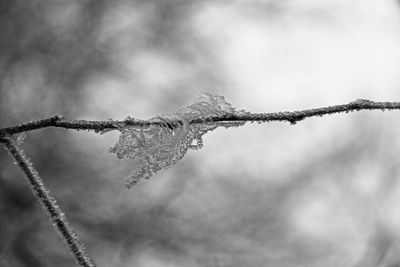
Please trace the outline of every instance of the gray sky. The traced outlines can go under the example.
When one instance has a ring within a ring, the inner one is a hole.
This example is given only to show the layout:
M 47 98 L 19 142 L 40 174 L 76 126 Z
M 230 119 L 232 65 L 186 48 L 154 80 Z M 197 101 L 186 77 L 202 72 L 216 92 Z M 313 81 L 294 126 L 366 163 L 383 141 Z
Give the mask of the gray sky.
M 395 262 L 400 222 L 397 156 L 399 151 L 397 113 L 375 111 L 308 119 L 293 126 L 284 123 L 252 124 L 228 130 L 219 129 L 205 136 L 202 150 L 189 152 L 177 166 L 160 172 L 149 180 L 142 181 L 128 192 L 123 186 L 123 177 L 137 164 L 127 160 L 119 161 L 106 150 L 117 141 L 118 133 L 99 135 L 83 132 L 52 132 L 47 139 L 33 133 L 27 140 L 27 150 L 43 172 L 59 197 L 69 203 L 65 209 L 73 214 L 75 205 L 81 208 L 70 219 L 84 236 L 89 252 L 100 266 L 168 267 L 173 266 L 197 267 L 210 266 L 356 266 L 367 259 L 377 265 L 377 258 L 389 250 L 387 262 Z M 204 92 L 221 95 L 236 108 L 254 112 L 271 112 L 301 109 L 346 103 L 361 98 L 379 101 L 397 101 L 400 96 L 400 7 L 397 0 L 314 1 L 279 0 L 227 1 L 190 1 L 118 1 L 96 5 L 79 1 L 59 1 L 47 4 L 45 9 L 26 8 L 37 11 L 19 22 L 28 34 L 16 37 L 15 31 L 4 31 L 11 43 L 0 44 L 10 49 L 0 57 L 0 65 L 3 72 L 1 98 L 2 124 L 40 118 L 59 112 L 76 119 L 123 119 L 128 116 L 145 119 L 191 104 L 197 94 Z M 0 175 L 7 181 L 18 174 L 9 162 Z M 53 152 L 56 162 L 50 165 L 42 151 Z M 63 266 L 65 255 L 58 252 L 53 260 Z M 3 223 L 3 227 L 11 227 L 11 220 Z M 47 238 L 63 250 L 62 244 Z M 30 18 L 38 24 L 29 27 Z

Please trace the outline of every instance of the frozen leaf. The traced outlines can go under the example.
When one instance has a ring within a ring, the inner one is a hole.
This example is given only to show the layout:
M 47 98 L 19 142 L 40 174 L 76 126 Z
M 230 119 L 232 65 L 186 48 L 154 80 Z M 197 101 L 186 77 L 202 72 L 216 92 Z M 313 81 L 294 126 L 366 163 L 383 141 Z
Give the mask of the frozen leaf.
M 239 121 L 221 122 L 212 121 L 213 118 L 219 117 L 243 115 L 248 113 L 242 110 L 238 111 L 225 101 L 224 97 L 204 93 L 198 97 L 194 104 L 184 107 L 173 113 L 160 115 L 151 119 L 152 124 L 148 126 L 127 126 L 120 129 L 121 134 L 118 141 L 114 147 L 110 148 L 110 152 L 116 153 L 118 158 L 130 158 L 139 160 L 139 166 L 128 176 L 126 184 L 128 188 L 134 185 L 142 178 L 149 178 L 155 173 L 160 170 L 174 165 L 181 160 L 189 149 L 198 150 L 203 146 L 202 136 L 206 133 L 215 129 L 219 126 L 228 128 L 242 125 L 246 122 Z

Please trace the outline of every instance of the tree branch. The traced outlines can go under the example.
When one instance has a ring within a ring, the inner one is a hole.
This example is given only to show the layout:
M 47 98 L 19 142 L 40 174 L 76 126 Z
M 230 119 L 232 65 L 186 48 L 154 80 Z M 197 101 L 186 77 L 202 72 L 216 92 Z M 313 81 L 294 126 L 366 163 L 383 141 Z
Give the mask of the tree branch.
M 198 118 L 190 121 L 189 124 L 197 124 L 207 122 L 241 121 L 252 122 L 256 121 L 260 122 L 281 121 L 285 121 L 293 124 L 304 119 L 312 117 L 338 113 L 365 110 L 389 110 L 400 109 L 400 102 L 376 102 L 368 100 L 361 99 L 345 104 L 291 112 L 259 113 L 246 113 L 239 115 L 229 115 L 221 117 Z M 165 122 L 154 120 L 139 120 L 128 117 L 127 119 L 119 121 L 115 120 L 101 121 L 73 120 L 65 120 L 62 115 L 57 114 L 54 116 L 46 119 L 20 124 L 12 127 L 0 128 L 0 138 L 9 135 L 49 127 L 55 127 L 79 130 L 93 130 L 97 132 L 105 130 L 116 130 L 128 126 L 138 126 L 161 125 L 165 125 Z M 172 128 L 184 122 L 176 121 L 167 126 Z
M 20 148 L 16 142 L 10 137 L 0 137 L 0 143 L 3 143 L 10 154 L 23 172 L 27 181 L 31 188 L 34 194 L 47 212 L 53 224 L 67 244 L 68 248 L 75 258 L 76 262 L 83 267 L 95 267 L 95 265 L 91 259 L 86 255 L 84 247 L 80 242 L 77 235 L 69 225 L 64 212 L 62 211 L 57 202 L 44 185 L 38 173 L 31 162 L 26 156 L 22 148 Z M 41 121 L 47 123 L 54 119 L 54 117 L 46 120 Z M 34 123 L 30 124 L 34 126 Z
M 137 120 L 129 117 L 125 120 L 119 121 L 110 120 L 106 121 L 67 120 L 61 115 L 57 114 L 49 118 L 25 123 L 10 127 L 0 128 L 0 143 L 4 144 L 6 148 L 24 173 L 26 179 L 35 195 L 49 215 L 58 231 L 66 242 L 71 252 L 80 266 L 89 267 L 95 267 L 94 263 L 85 253 L 84 247 L 79 241 L 78 237 L 69 225 L 63 212 L 58 205 L 56 201 L 45 187 L 39 175 L 15 139 L 11 135 L 38 129 L 52 127 L 80 130 L 93 130 L 97 132 L 121 129 L 127 126 L 144 126 L 155 125 L 166 126 L 172 129 L 184 123 L 195 124 L 199 124 L 221 122 L 254 122 L 285 121 L 293 124 L 306 118 L 331 114 L 364 110 L 392 110 L 396 109 L 400 110 L 400 102 L 377 102 L 360 99 L 347 104 L 324 107 L 320 108 L 289 112 L 261 113 L 252 113 L 243 111 L 222 113 L 227 115 L 220 116 L 198 117 L 185 122 L 177 116 L 172 120 L 163 118 L 162 116 L 147 120 Z M 195 137 L 200 141 L 201 134 Z M 179 154 L 180 158 L 182 158 L 184 154 Z M 224 103 L 230 107 L 230 104 L 223 102 Z

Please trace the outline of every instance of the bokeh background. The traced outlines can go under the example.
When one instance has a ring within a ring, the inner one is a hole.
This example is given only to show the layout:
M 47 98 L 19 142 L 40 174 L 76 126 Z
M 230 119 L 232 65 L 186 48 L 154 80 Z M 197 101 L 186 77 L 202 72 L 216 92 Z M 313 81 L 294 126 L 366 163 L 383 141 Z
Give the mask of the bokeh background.
M 124 186 L 124 177 L 136 166 L 134 161 L 117 159 L 106 150 L 118 140 L 118 132 L 99 135 L 91 132 L 49 128 L 30 132 L 23 146 L 49 188 L 58 200 L 98 266 L 135 267 L 259 267 L 320 266 L 391 267 L 400 266 L 400 192 L 399 175 L 400 133 L 399 112 L 366 111 L 308 119 L 293 126 L 284 123 L 249 124 L 239 128 L 215 130 L 205 136 L 203 150 L 188 153 L 177 166 L 160 172 L 149 180 L 142 181 L 129 191 Z M 254 112 L 270 112 L 310 108 L 345 103 L 361 98 L 379 101 L 399 101 L 400 94 L 400 2 L 392 0 L 263 0 L 233 1 L 204 0 L 200 1 L 54 0 L 1 0 L 0 5 L 0 127 L 47 117 L 59 112 L 69 119 L 123 119 L 128 116 L 143 119 L 170 112 L 191 103 L 197 94 L 204 91 L 224 96 L 235 107 Z M 14 165 L 4 149 L 0 151 L 0 266 L 74 266 L 74 261 L 25 182 L 20 170 Z

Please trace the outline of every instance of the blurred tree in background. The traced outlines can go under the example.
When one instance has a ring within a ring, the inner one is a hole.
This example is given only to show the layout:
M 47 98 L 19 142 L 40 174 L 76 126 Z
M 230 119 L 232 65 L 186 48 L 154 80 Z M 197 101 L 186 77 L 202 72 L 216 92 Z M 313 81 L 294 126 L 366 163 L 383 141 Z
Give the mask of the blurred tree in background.
M 44 129 L 29 133 L 24 148 L 67 214 L 72 225 L 99 266 L 275 266 L 393 266 L 397 264 L 400 211 L 397 206 L 400 196 L 398 157 L 400 151 L 398 113 L 367 112 L 309 120 L 293 126 L 282 124 L 249 125 L 228 131 L 218 130 L 207 136 L 203 150 L 188 155 L 178 166 L 126 190 L 122 179 L 136 163 L 116 160 L 107 150 L 117 140 L 117 133 L 102 135 L 58 129 Z M 324 1 L 268 0 L 244 1 L 102 1 L 2 0 L 0 6 L 0 123 L 3 127 L 60 113 L 70 119 L 145 118 L 172 111 L 189 103 L 198 92 L 207 91 L 224 96 L 236 107 L 255 112 L 292 110 L 345 103 L 358 98 L 395 102 L 400 96 L 400 78 L 400 15 L 397 0 Z M 0 154 L 0 266 L 73 266 L 73 260 L 31 193 L 20 172 L 4 150 Z

